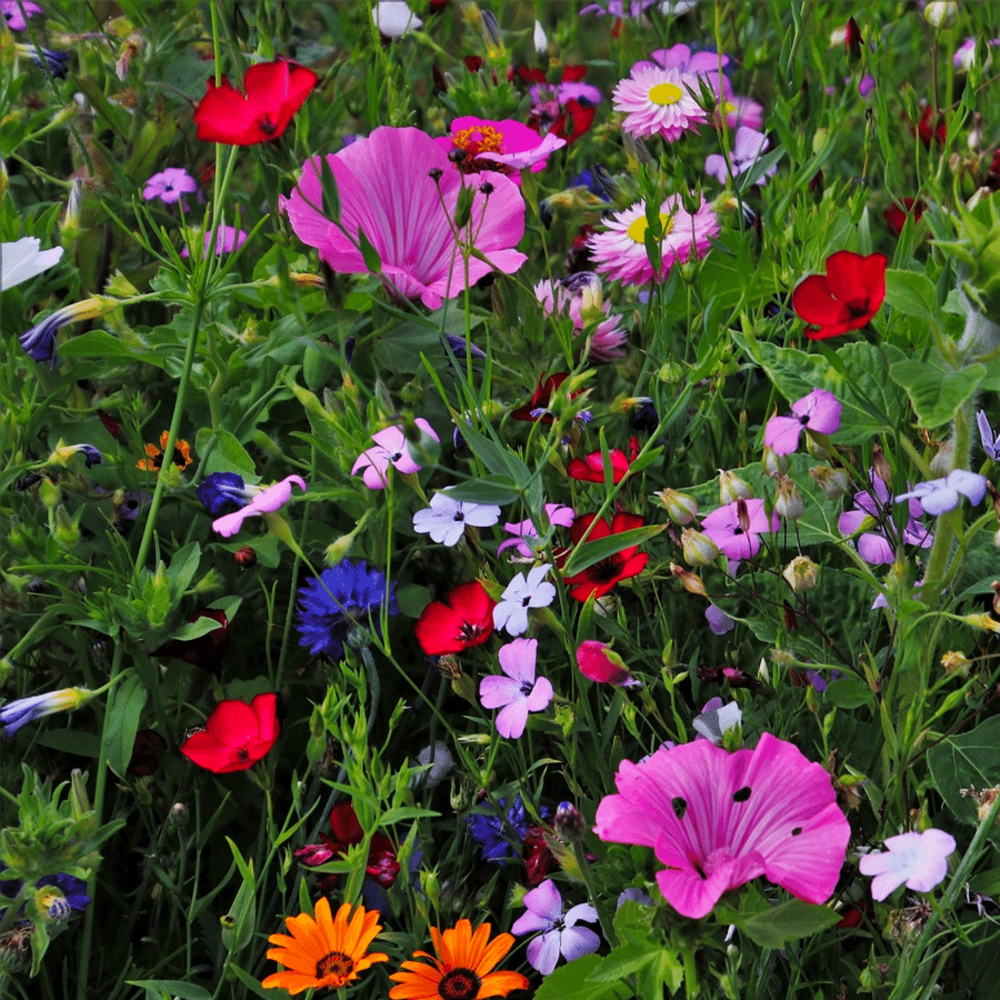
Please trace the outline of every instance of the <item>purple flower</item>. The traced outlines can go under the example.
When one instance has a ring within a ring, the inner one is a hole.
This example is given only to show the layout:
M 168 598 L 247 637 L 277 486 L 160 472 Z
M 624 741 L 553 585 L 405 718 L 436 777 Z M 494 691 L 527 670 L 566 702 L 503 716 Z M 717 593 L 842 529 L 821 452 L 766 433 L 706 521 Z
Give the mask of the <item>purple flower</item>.
M 717 635 L 725 635 L 732 631 L 735 627 L 735 621 L 721 609 L 714 604 L 710 604 L 705 612 L 705 617 L 708 622 L 711 631 Z
M 600 945 L 600 937 L 591 929 L 575 926 L 579 921 L 594 922 L 598 920 L 597 910 L 590 904 L 574 905 L 564 916 L 561 896 L 554 882 L 548 878 L 536 888 L 526 893 L 523 899 L 527 912 L 516 920 L 511 929 L 513 934 L 520 935 L 538 931 L 542 932 L 527 944 L 527 956 L 530 965 L 544 976 L 549 975 L 556 967 L 560 954 L 569 962 L 596 952 Z
M 871 471 L 872 492 L 861 491 L 855 495 L 854 502 L 857 509 L 843 512 L 838 519 L 838 528 L 843 536 L 850 536 L 857 532 L 868 517 L 876 522 L 875 530 L 865 531 L 857 540 L 858 554 L 868 563 L 877 565 L 893 563 L 895 538 L 891 515 L 892 500 L 884 482 Z M 912 498 L 909 502 L 909 519 L 901 537 L 903 542 L 926 548 L 932 544 L 933 539 L 928 529 L 917 520 L 922 512 L 920 503 Z
M 214 517 L 241 509 L 249 503 L 252 495 L 245 485 L 243 478 L 236 473 L 226 472 L 217 472 L 209 475 L 197 486 L 197 498 Z
M 498 799 L 499 812 L 489 801 L 481 802 L 477 811 L 465 818 L 470 836 L 480 845 L 483 859 L 504 867 L 507 862 L 515 860 L 527 832 L 528 824 L 524 804 L 520 795 L 516 795 L 508 808 L 506 796 Z
M 6 20 L 8 28 L 14 31 L 24 30 L 26 26 L 26 18 L 30 19 L 41 12 L 41 7 L 33 0 L 21 0 L 20 4 L 15 0 L 0 0 L 0 15 Z
M 147 201 L 158 199 L 167 204 L 172 204 L 178 202 L 182 195 L 197 192 L 197 181 L 182 168 L 172 167 L 159 172 L 148 179 L 143 191 L 143 198 Z
M 740 727 L 742 723 L 742 714 L 737 702 L 723 703 L 721 698 L 716 697 L 709 700 L 705 705 L 700 715 L 694 718 L 692 725 L 698 734 L 696 738 L 709 740 L 717 746 L 721 746 L 725 732 Z
M 922 832 L 909 832 L 885 839 L 885 845 L 890 850 L 862 855 L 859 862 L 861 874 L 875 876 L 872 883 L 872 895 L 874 899 L 881 901 L 902 884 L 915 891 L 928 892 L 941 882 L 947 874 L 947 858 L 956 848 L 956 842 L 952 836 L 943 831 L 931 828 Z
M 555 694 L 551 684 L 545 677 L 535 677 L 537 640 L 520 638 L 503 646 L 499 651 L 500 666 L 507 677 L 489 676 L 481 679 L 479 692 L 482 706 L 488 709 L 500 708 L 496 721 L 497 732 L 505 738 L 518 739 L 524 732 L 529 712 L 537 712 L 546 709 Z
M 57 712 L 66 711 L 73 711 L 92 697 L 92 693 L 87 689 L 78 687 L 57 690 L 12 701 L 4 702 L 0 707 L 0 725 L 6 738 L 10 738 L 22 727 L 38 719 Z
M 965 496 L 974 507 L 983 501 L 986 491 L 987 480 L 984 476 L 965 470 L 955 469 L 944 478 L 919 483 L 908 492 L 897 497 L 896 502 L 913 498 L 918 500 L 924 513 L 936 516 L 952 510 L 959 504 L 960 495 Z
M 977 420 L 982 447 L 987 456 L 993 461 L 997 461 L 1000 456 L 1000 433 L 994 433 L 991 427 L 989 420 L 984 411 L 981 410 L 977 412 Z
M 401 426 L 392 426 L 377 432 L 371 436 L 377 447 L 367 449 L 356 460 L 351 471 L 352 476 L 363 469 L 363 480 L 368 489 L 377 490 L 388 488 L 387 470 L 391 464 L 404 475 L 420 472 L 421 466 L 415 459 L 408 441 Z M 439 437 L 428 422 L 422 418 L 416 418 L 415 423 L 422 433 L 438 443 Z
M 643 12 L 654 4 L 657 0 L 603 0 L 605 1 L 592 3 L 580 9 L 579 14 L 594 14 L 598 16 L 612 16 L 618 19 L 627 18 L 638 18 L 642 16 Z
M 795 451 L 803 428 L 821 434 L 831 434 L 840 429 L 842 406 L 830 391 L 815 389 L 791 405 L 794 416 L 775 416 L 770 419 L 765 427 L 764 445 L 778 455 L 789 455 Z
M 462 538 L 466 525 L 477 527 L 491 527 L 498 522 L 500 515 L 500 506 L 454 500 L 448 496 L 446 491 L 439 491 L 431 499 L 429 507 L 416 512 L 412 519 L 414 530 L 419 533 L 429 533 L 434 542 L 450 547 L 456 545 Z
M 750 170 L 756 162 L 769 148 L 771 142 L 764 134 L 742 124 L 736 131 L 733 149 L 730 154 L 730 165 L 723 155 L 715 153 L 708 156 L 705 162 L 705 171 L 724 185 L 730 175 L 734 178 Z M 777 170 L 776 162 L 755 180 L 755 184 L 759 186 L 763 185 L 767 177 L 773 176 Z
M 233 226 L 221 225 L 217 229 L 217 234 L 215 240 L 215 255 L 220 255 L 240 249 L 247 239 L 247 233 L 242 230 L 237 231 Z M 207 231 L 204 238 L 203 258 L 209 254 L 213 238 L 212 231 Z M 191 255 L 186 245 L 181 251 L 180 256 L 185 259 Z
M 776 531 L 779 526 L 778 516 L 773 511 L 769 517 L 765 512 L 763 499 L 740 499 L 717 509 L 705 517 L 702 522 L 703 532 L 728 559 L 736 561 L 753 557 L 760 550 L 759 534 Z
M 504 529 L 509 533 L 514 536 L 502 542 L 497 549 L 498 554 L 507 548 L 514 546 L 523 558 L 530 559 L 534 556 L 529 543 L 537 541 L 538 537 L 533 521 L 529 518 L 519 522 L 505 522 Z M 547 503 L 543 508 L 551 526 L 570 527 L 575 519 L 575 513 L 572 508 L 561 504 Z
M 62 79 L 67 75 L 70 56 L 69 52 L 48 49 L 27 44 L 15 43 L 14 50 L 16 55 L 23 58 L 30 58 L 37 66 L 44 66 L 52 76 Z

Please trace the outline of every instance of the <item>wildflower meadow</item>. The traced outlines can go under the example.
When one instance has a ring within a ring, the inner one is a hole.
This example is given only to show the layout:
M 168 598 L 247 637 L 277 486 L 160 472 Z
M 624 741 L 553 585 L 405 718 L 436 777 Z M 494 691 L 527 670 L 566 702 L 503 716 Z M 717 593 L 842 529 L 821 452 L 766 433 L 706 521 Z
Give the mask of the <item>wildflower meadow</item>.
M 848 1000 L 997 1000 L 1000 972 L 1000 6 L 971 0 L 601 0 L 411 0 L 0 0 L 0 997 L 16 1000 L 241 1000 L 292 996 L 403 1000 Z

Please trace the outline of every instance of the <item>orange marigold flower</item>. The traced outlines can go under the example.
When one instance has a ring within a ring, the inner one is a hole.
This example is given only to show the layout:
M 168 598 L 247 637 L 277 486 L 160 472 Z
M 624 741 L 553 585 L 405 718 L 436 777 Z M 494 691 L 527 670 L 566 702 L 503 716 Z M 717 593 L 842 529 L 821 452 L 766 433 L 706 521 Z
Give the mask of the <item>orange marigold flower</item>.
M 148 471 L 159 471 L 162 465 L 164 448 L 166 448 L 169 435 L 169 431 L 165 431 L 161 434 L 159 447 L 151 443 L 146 443 L 145 450 L 148 458 L 139 461 L 136 467 Z M 171 462 L 181 470 L 187 469 L 193 462 L 190 446 L 186 440 L 178 439 L 175 442 Z
M 506 997 L 512 990 L 528 988 L 528 980 L 519 973 L 507 971 L 492 971 L 507 955 L 514 943 L 513 935 L 503 933 L 490 943 L 491 926 L 487 923 L 481 924 L 473 934 L 470 921 L 462 919 L 452 928 L 441 932 L 436 928 L 430 928 L 436 956 L 420 951 L 414 952 L 414 958 L 429 959 L 434 965 L 416 961 L 403 962 L 402 970 L 389 977 L 400 984 L 389 991 L 390 1000 L 481 1000 L 485 998 Z
M 375 963 L 388 961 L 388 955 L 381 953 L 365 954 L 381 928 L 378 911 L 369 912 L 359 906 L 348 922 L 352 906 L 346 903 L 332 916 L 329 901 L 323 896 L 315 905 L 315 919 L 306 913 L 284 919 L 292 937 L 279 933 L 269 936 L 268 943 L 279 946 L 268 950 L 266 957 L 288 967 L 267 977 L 261 984 L 266 988 L 282 988 L 295 995 L 309 988 L 323 988 L 338 989 L 358 979 L 360 974 Z

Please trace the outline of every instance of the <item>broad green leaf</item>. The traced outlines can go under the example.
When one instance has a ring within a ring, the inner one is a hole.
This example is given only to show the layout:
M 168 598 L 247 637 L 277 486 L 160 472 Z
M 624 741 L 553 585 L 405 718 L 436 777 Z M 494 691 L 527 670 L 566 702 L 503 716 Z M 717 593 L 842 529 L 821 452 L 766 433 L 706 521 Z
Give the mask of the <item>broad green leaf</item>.
M 794 898 L 765 911 L 753 915 L 740 922 L 740 930 L 762 947 L 777 950 L 782 948 L 789 942 L 817 933 L 834 926 L 841 918 L 841 914 L 824 906 L 810 904 Z
M 926 320 L 935 324 L 940 310 L 934 285 L 927 276 L 915 271 L 890 269 L 886 271 L 886 292 L 885 301 L 891 306 L 908 316 Z
M 44 746 L 80 756 L 98 758 L 100 751 L 100 741 L 98 735 L 90 732 L 67 729 L 57 729 L 43 732 L 36 738 L 36 742 Z
M 825 693 L 826 697 L 836 705 L 849 710 L 869 704 L 873 701 L 874 696 L 868 685 L 856 675 L 849 674 L 829 683 Z
M 203 987 L 177 980 L 164 980 L 153 979 L 147 980 L 127 981 L 127 984 L 153 991 L 154 997 L 175 997 L 179 1000 L 212 1000 L 213 993 Z
M 647 525 L 596 539 L 591 539 L 574 549 L 569 559 L 563 568 L 563 575 L 569 578 L 627 548 L 640 545 L 664 530 L 668 525 Z
M 205 473 L 230 472 L 240 475 L 246 483 L 255 484 L 260 480 L 256 474 L 254 461 L 233 434 L 221 428 L 214 435 L 206 434 L 203 442 L 200 436 L 197 442 L 197 451 L 199 455 L 209 454 L 205 464 Z
M 590 974 L 594 972 L 603 960 L 598 955 L 588 955 L 567 964 L 553 971 L 534 994 L 534 1000 L 623 1000 L 632 993 L 626 986 L 609 983 L 587 981 Z
M 142 361 L 162 368 L 166 362 L 163 354 L 155 350 L 138 345 L 131 345 L 104 331 L 96 330 L 68 338 L 59 348 L 60 357 L 74 357 L 110 359 L 127 359 L 131 361 Z
M 608 955 L 603 957 L 599 965 L 588 977 L 588 982 L 613 983 L 637 972 L 651 961 L 659 954 L 660 946 L 652 940 L 647 940 L 642 948 L 632 944 L 618 946 Z
M 938 793 L 942 796 L 953 817 L 973 826 L 979 826 L 976 799 L 962 794 L 962 789 L 974 788 L 980 791 L 1000 785 L 1000 717 L 992 717 L 969 732 L 949 738 L 930 748 L 927 755 L 928 764 Z M 1000 833 L 1000 828 L 993 835 Z
M 961 405 L 974 393 L 987 372 L 985 366 L 977 363 L 958 370 L 948 370 L 918 361 L 908 359 L 895 362 L 890 366 L 890 374 L 893 381 L 904 388 L 911 401 L 922 428 L 933 429 L 950 422 Z
M 132 673 L 119 685 L 111 712 L 105 723 L 108 734 L 107 764 L 119 777 L 124 776 L 134 749 L 135 736 L 139 726 L 139 720 L 147 699 L 148 693 L 137 674 Z
M 469 447 L 474 453 L 495 476 L 507 476 L 520 487 L 526 487 L 532 477 L 530 471 L 520 457 L 502 446 L 497 444 L 488 437 L 471 426 L 461 427 L 461 432 Z
M 191 641 L 218 629 L 222 627 L 221 623 L 209 617 L 205 616 L 197 619 L 193 622 L 187 622 L 168 636 L 168 640 L 181 641 Z
M 447 493 L 450 498 L 461 501 L 482 504 L 505 505 L 517 501 L 521 496 L 522 490 L 507 477 L 503 475 L 489 475 L 478 479 L 472 479 L 448 488 Z

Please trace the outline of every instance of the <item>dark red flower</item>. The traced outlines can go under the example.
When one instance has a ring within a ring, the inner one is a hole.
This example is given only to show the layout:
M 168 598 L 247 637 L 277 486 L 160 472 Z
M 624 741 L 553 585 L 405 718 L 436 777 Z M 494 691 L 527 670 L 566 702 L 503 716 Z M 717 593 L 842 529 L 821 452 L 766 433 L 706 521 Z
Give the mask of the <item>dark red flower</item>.
M 929 150 L 934 142 L 943 147 L 947 137 L 947 125 L 946 118 L 944 113 L 933 109 L 930 105 L 925 105 L 915 131 L 911 122 L 910 130 L 918 135 L 925 147 Z
M 493 630 L 493 610 L 496 604 L 489 596 L 480 582 L 476 580 L 456 586 L 449 594 L 447 604 L 437 601 L 430 603 L 424 610 L 415 628 L 416 637 L 426 655 L 435 656 L 458 652 L 483 643 L 489 638 Z
M 596 115 L 596 107 L 592 105 L 585 105 L 575 99 L 570 99 L 553 122 L 549 130 L 558 137 L 565 139 L 567 143 L 571 144 L 581 137 L 591 126 Z
M 206 721 L 205 727 L 188 737 L 180 747 L 181 753 L 194 763 L 216 774 L 247 770 L 269 752 L 276 741 L 279 731 L 277 716 L 277 695 L 273 693 L 257 695 L 249 705 L 243 701 L 227 700 L 219 703 Z
M 197 139 L 243 146 L 274 140 L 281 135 L 318 81 L 317 75 L 305 67 L 292 65 L 285 60 L 252 65 L 247 71 L 244 80 L 245 97 L 224 78 L 218 87 L 210 77 L 206 85 L 206 94 L 195 111 L 194 118 L 198 126 Z
M 637 575 L 647 564 L 649 557 L 647 553 L 637 553 L 638 546 L 630 546 L 591 566 L 582 572 L 565 579 L 564 583 L 571 588 L 569 594 L 573 598 L 584 603 L 593 593 L 599 598 L 610 592 L 619 581 Z M 576 546 L 595 520 L 597 521 L 587 540 L 592 541 L 643 526 L 645 521 L 640 515 L 621 512 L 614 516 L 610 527 L 604 519 L 597 520 L 597 515 L 593 513 L 577 516 L 570 529 L 571 540 Z
M 228 648 L 229 642 L 229 623 L 224 611 L 217 609 L 204 609 L 189 617 L 188 622 L 193 623 L 203 618 L 209 618 L 219 623 L 221 627 L 190 640 L 169 640 L 151 653 L 152 656 L 177 658 L 211 671 L 218 668 Z
M 849 60 L 856 61 L 860 60 L 863 41 L 860 29 L 856 21 L 852 16 L 845 26 L 844 33 L 844 41 L 845 51 Z
M 532 825 L 527 828 L 523 841 L 523 858 L 526 869 L 526 882 L 529 888 L 537 887 L 548 875 L 558 867 L 556 859 L 549 847 L 545 837 L 546 829 L 539 825 Z
M 559 373 L 546 378 L 541 375 L 529 405 L 518 408 L 510 414 L 511 418 L 524 421 L 537 421 L 547 424 L 554 424 L 554 419 L 548 409 L 552 397 L 565 380 L 569 377 L 568 373 Z M 570 399 L 574 398 L 580 393 L 572 393 Z
M 827 275 L 811 275 L 798 284 L 792 295 L 792 305 L 799 317 L 811 326 L 806 331 L 809 339 L 827 339 L 864 326 L 869 322 L 882 305 L 886 292 L 885 277 L 887 257 L 879 253 L 865 256 L 848 251 L 840 251 L 827 258 Z
M 333 858 L 345 855 L 348 848 L 362 842 L 365 836 L 351 801 L 342 801 L 335 805 L 330 816 L 330 824 L 333 837 L 320 834 L 323 845 L 309 845 L 294 852 L 295 856 L 310 868 L 324 864 Z M 397 859 L 396 848 L 385 834 L 376 831 L 371 838 L 366 873 L 386 890 L 392 886 L 401 869 Z
M 121 431 L 121 427 L 111 416 L 98 409 L 98 416 L 102 424 L 111 436 L 118 441 Z
M 159 769 L 160 763 L 158 754 L 166 750 L 168 745 L 161 735 L 150 729 L 139 729 L 135 736 L 133 752 L 127 767 L 127 773 L 134 776 L 143 777 L 151 775 Z
M 604 461 L 602 452 L 596 451 L 583 458 L 574 458 L 567 468 L 567 474 L 572 478 L 583 481 L 599 483 L 605 483 Z M 620 449 L 610 449 L 609 454 L 612 470 L 612 480 L 614 484 L 620 483 L 628 474 L 631 462 L 635 460 L 638 450 L 637 438 L 633 437 L 630 442 L 630 458 Z
M 884 211 L 884 218 L 892 234 L 899 238 L 908 215 L 912 215 L 914 222 L 918 222 L 927 206 L 922 200 L 916 201 L 912 198 L 904 198 L 902 206 L 895 202 Z

